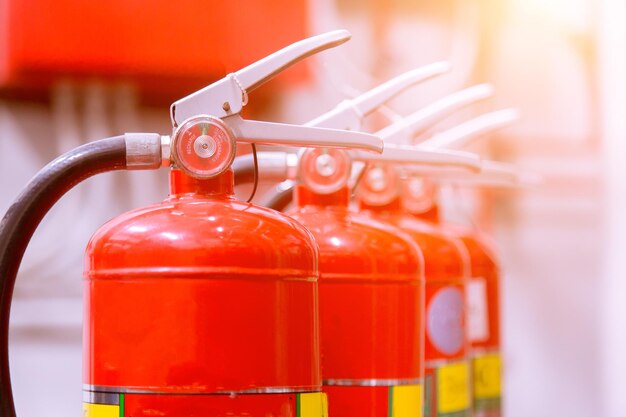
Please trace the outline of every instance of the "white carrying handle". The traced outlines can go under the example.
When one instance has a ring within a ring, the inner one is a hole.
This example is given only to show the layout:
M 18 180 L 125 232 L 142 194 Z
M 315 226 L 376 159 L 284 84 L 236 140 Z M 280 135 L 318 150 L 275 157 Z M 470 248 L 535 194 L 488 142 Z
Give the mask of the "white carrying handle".
M 507 184 L 513 186 L 518 185 L 519 179 L 518 171 L 514 165 L 497 161 L 487 160 L 483 160 L 480 172 L 469 175 L 465 173 L 452 170 L 443 170 L 432 176 L 436 178 L 439 182 L 449 182 L 488 183 Z M 428 175 L 425 171 L 423 174 Z
M 326 147 L 350 149 L 361 149 L 376 152 L 383 152 L 383 143 L 380 138 L 372 134 L 333 129 L 320 128 L 268 122 L 245 120 L 238 115 L 233 115 L 222 120 L 231 128 L 238 141 L 246 143 L 253 143 L 305 147 Z
M 437 149 L 418 146 L 406 146 L 386 144 L 382 154 L 375 154 L 356 151 L 350 151 L 349 154 L 353 160 L 364 162 L 379 162 L 436 167 L 456 168 L 465 172 L 469 171 L 478 172 L 481 170 L 482 162 L 479 156 L 473 153 L 461 151 Z
M 321 115 L 307 123 L 306 126 L 312 126 L 332 128 L 352 130 L 360 130 L 363 118 L 370 113 L 408 88 L 414 85 L 449 71 L 450 65 L 446 62 L 437 62 L 432 64 L 418 68 L 400 75 L 352 99 L 348 99 L 341 102 L 333 109 Z
M 459 169 L 447 168 L 438 169 L 426 167 L 411 167 L 407 170 L 410 174 L 417 175 L 427 176 L 432 180 L 442 184 L 451 184 L 468 187 L 499 188 L 509 188 L 513 189 L 537 187 L 542 184 L 544 180 L 542 176 L 538 174 L 526 171 L 522 171 L 517 167 L 509 163 L 504 163 L 499 161 L 483 160 L 482 170 L 478 173 L 468 173 Z
M 451 94 L 438 100 L 423 108 L 379 131 L 377 135 L 381 136 L 386 143 L 391 143 L 407 145 L 413 143 L 413 138 L 420 132 L 454 112 L 464 107 L 489 97 L 493 94 L 494 88 L 489 84 L 480 84 Z
M 177 126 L 190 117 L 202 114 L 207 114 L 220 118 L 230 115 L 239 113 L 247 100 L 248 93 L 292 65 L 309 56 L 344 43 L 350 39 L 351 35 L 347 30 L 337 30 L 308 38 L 292 44 L 214 83 L 175 102 L 171 106 L 171 116 L 173 124 Z
M 512 124 L 518 120 L 520 116 L 518 109 L 505 109 L 484 114 L 454 127 L 450 129 L 435 135 L 431 138 L 420 143 L 420 145 L 436 147 L 437 148 L 460 148 L 466 146 L 471 142 L 487 134 L 506 127 Z
M 477 176 L 482 176 L 488 178 L 498 179 L 506 182 L 517 183 L 519 179 L 518 172 L 517 168 L 511 164 L 498 161 L 488 160 L 483 160 L 483 165 L 481 171 Z
M 507 109 L 485 114 L 441 133 L 421 143 L 422 146 L 430 146 L 438 148 L 454 149 L 460 148 L 489 133 L 505 127 L 516 121 L 519 117 L 519 112 L 515 109 Z M 495 161 L 483 160 L 483 166 L 480 173 L 469 175 L 453 170 L 443 170 L 436 173 L 422 172 L 421 175 L 427 175 L 435 179 L 440 183 L 444 182 L 460 184 L 477 187 L 520 187 L 520 173 L 513 165 Z

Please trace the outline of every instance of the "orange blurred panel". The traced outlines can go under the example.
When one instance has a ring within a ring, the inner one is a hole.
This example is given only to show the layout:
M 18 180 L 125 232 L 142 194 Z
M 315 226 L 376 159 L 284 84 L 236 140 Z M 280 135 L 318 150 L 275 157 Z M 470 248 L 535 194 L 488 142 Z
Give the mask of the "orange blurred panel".
M 118 0 L 96 1 L 74 0 L 0 0 L 0 50 L 0 87 L 12 87 L 35 83 L 43 86 L 59 77 L 111 77 L 143 81 L 150 80 L 151 85 L 158 88 L 154 81 L 161 79 L 211 79 L 244 66 L 288 44 L 307 36 L 305 0 L 216 1 L 178 0 Z M 302 68 L 290 72 L 290 78 L 303 76 L 304 72 Z

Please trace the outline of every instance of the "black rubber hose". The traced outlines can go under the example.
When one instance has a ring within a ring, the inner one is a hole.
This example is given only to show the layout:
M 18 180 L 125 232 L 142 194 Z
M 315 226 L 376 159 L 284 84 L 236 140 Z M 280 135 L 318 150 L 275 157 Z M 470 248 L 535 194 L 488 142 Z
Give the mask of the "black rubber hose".
M 282 183 L 274 188 L 274 190 L 270 192 L 270 196 L 263 201 L 262 204 L 263 206 L 279 211 L 284 211 L 287 207 L 293 200 L 294 184 L 285 187 Z
M 24 190 L 9 209 L 0 223 L 0 401 L 0 409 L 1 417 L 16 417 L 10 376 L 8 335 L 11 304 L 15 281 L 24 253 L 34 232 L 43 218 L 53 205 L 68 191 L 82 181 L 99 173 L 116 170 L 126 169 L 126 148 L 124 136 L 119 136 L 93 142 L 79 147 L 59 157 L 47 165 L 29 182 Z

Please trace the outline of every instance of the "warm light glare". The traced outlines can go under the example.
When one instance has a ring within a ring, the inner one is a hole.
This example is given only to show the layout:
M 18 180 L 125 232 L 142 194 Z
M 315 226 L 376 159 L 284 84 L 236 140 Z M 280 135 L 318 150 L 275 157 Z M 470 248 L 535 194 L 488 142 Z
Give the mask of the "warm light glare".
M 580 31 L 588 31 L 590 27 L 593 3 L 588 0 L 514 0 L 517 8 L 525 13 L 529 13 L 538 18 L 548 19 L 550 22 L 555 23 L 566 29 Z

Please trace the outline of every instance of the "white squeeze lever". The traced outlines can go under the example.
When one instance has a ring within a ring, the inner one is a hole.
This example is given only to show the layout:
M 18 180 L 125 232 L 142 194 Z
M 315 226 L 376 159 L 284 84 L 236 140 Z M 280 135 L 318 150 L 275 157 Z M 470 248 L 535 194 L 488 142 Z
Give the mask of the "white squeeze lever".
M 374 155 L 369 155 L 357 150 L 349 152 L 354 160 L 366 162 L 379 162 L 400 163 L 408 165 L 413 165 L 416 167 L 408 169 L 423 169 L 433 173 L 437 172 L 439 168 L 443 170 L 452 170 L 463 173 L 472 172 L 480 172 L 482 168 L 482 160 L 477 154 L 461 151 L 446 149 L 440 149 L 434 146 L 422 145 L 402 145 L 391 143 L 386 143 L 389 139 L 388 134 L 395 135 L 395 129 L 384 128 L 374 133 L 385 141 L 385 149 L 382 154 Z M 402 120 L 391 125 L 391 127 L 404 122 Z
M 327 112 L 305 124 L 307 127 L 330 128 L 354 131 L 361 131 L 363 118 L 377 109 L 385 103 L 414 85 L 449 71 L 450 67 L 447 62 L 437 62 L 401 74 L 354 98 L 344 100 Z M 274 179 L 281 180 L 287 178 L 293 178 L 298 162 L 297 154 L 285 152 L 265 152 L 257 153 L 259 171 L 265 179 Z M 253 160 L 253 155 L 249 154 L 238 157 L 235 163 L 235 168 L 250 166 Z
M 343 29 L 316 36 L 295 43 L 272 54 L 172 104 L 170 111 L 174 132 L 171 139 L 171 157 L 174 163 L 190 175 L 199 178 L 210 178 L 228 169 L 234 159 L 236 142 L 311 147 L 360 149 L 378 152 L 382 151 L 383 143 L 378 137 L 368 134 L 334 129 L 246 120 L 238 114 L 248 102 L 248 93 L 290 66 L 311 55 L 346 42 L 351 34 Z
M 487 185 L 491 184 L 495 186 L 517 186 L 520 178 L 518 169 L 514 165 L 501 162 L 483 159 L 480 172 L 469 174 L 453 170 L 442 170 L 433 175 L 429 172 L 425 170 L 421 174 L 439 183 L 457 183 L 462 182 L 468 184 L 478 184 Z M 413 174 L 420 174 L 420 172 L 412 171 Z
M 387 147 L 391 147 L 390 143 L 411 144 L 415 136 L 436 121 L 458 109 L 492 95 L 493 89 L 489 84 L 481 84 L 452 94 L 392 124 L 375 133 L 385 141 Z M 463 147 L 472 141 L 488 133 L 506 127 L 519 119 L 519 112 L 515 109 L 506 109 L 488 113 L 454 127 L 418 144 L 419 148 L 455 149 Z M 406 170 L 418 175 L 427 175 L 442 180 L 477 179 L 479 175 L 484 180 L 491 180 L 501 182 L 517 181 L 517 175 L 514 167 L 500 162 L 482 160 L 483 164 L 479 174 L 467 175 L 467 172 L 451 165 L 447 167 L 416 166 Z
M 443 132 L 435 134 L 430 138 L 420 142 L 420 145 L 429 146 L 440 148 L 452 148 L 456 149 L 464 147 L 475 140 L 483 137 L 488 134 L 509 126 L 520 119 L 520 114 L 518 110 L 513 108 L 508 108 L 484 114 L 458 125 Z
M 385 136 L 385 142 L 406 145 L 412 144 L 415 136 L 445 117 L 460 109 L 487 98 L 493 94 L 494 88 L 489 84 L 481 84 L 455 92 L 442 98 L 407 116 L 379 131 L 380 134 Z
M 305 125 L 310 126 L 333 128 L 357 131 L 361 130 L 363 118 L 387 102 L 413 85 L 423 82 L 436 76 L 444 74 L 450 70 L 450 65 L 446 62 L 435 62 L 435 63 L 414 69 L 395 77 L 388 81 L 354 98 L 344 100 L 331 110 L 310 121 Z
M 464 147 L 479 139 L 484 137 L 488 134 L 509 126 L 519 119 L 519 111 L 515 109 L 503 109 L 482 115 L 435 135 L 431 138 L 421 142 L 419 146 L 426 146 L 438 148 L 455 149 Z M 514 165 L 495 161 L 484 160 L 481 172 L 475 175 L 460 175 L 454 172 L 440 173 L 437 177 L 438 182 L 457 182 L 462 181 L 471 183 L 497 186 L 518 185 L 520 181 L 520 173 Z

